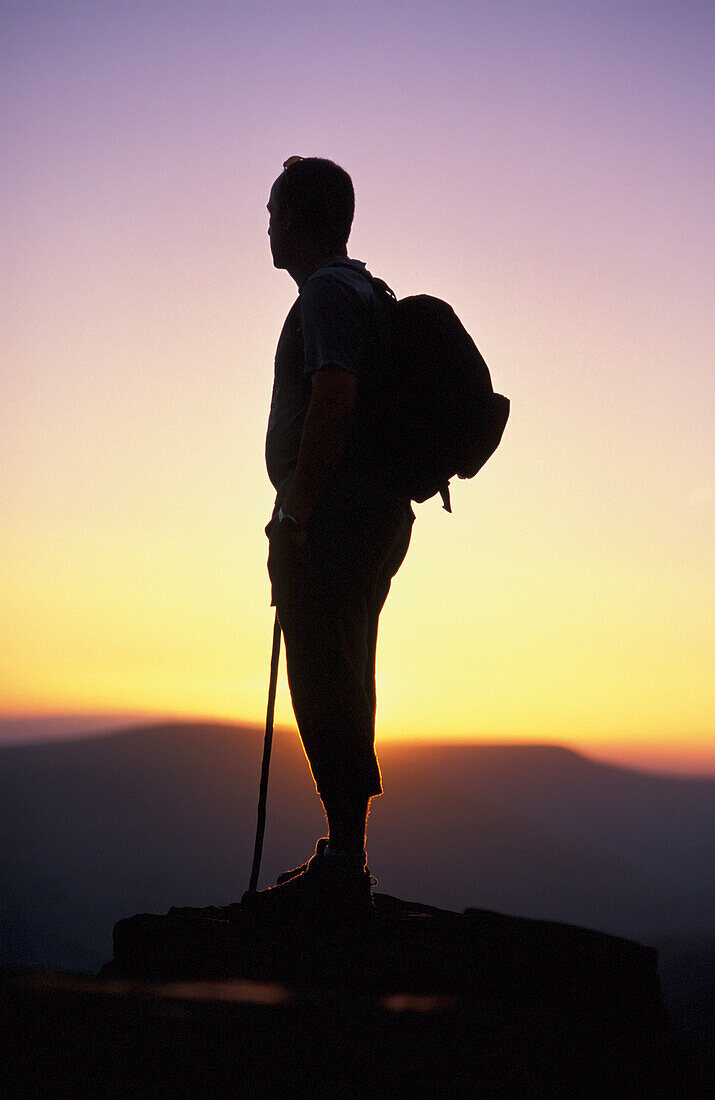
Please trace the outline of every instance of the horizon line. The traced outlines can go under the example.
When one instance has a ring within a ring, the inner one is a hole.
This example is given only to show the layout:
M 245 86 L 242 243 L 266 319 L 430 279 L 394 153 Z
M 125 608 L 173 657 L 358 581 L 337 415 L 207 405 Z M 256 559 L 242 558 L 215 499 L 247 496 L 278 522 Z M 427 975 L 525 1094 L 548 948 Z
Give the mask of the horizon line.
M 715 779 L 715 750 L 669 747 L 648 747 L 630 742 L 605 742 L 598 746 L 584 745 L 575 739 L 569 741 L 545 734 L 541 737 L 496 736 L 447 734 L 422 735 L 415 737 L 400 733 L 385 733 L 378 736 L 378 745 L 413 743 L 438 747 L 495 746 L 531 747 L 536 746 L 566 749 L 595 762 L 609 764 L 651 774 L 698 780 Z M 185 715 L 163 711 L 131 710 L 109 710 L 83 711 L 74 709 L 37 712 L 0 711 L 0 747 L 6 747 L 90 739 L 93 735 L 164 724 L 221 726 L 262 733 L 263 724 L 245 720 L 224 718 L 213 715 Z M 275 727 L 277 731 L 297 735 L 296 725 L 279 723 Z

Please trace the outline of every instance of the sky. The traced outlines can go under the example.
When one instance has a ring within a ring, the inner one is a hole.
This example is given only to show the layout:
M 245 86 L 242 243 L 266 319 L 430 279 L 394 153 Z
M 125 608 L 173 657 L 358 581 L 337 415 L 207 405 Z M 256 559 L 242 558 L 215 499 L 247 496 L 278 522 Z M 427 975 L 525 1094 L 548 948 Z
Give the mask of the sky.
M 711 64 L 715 13 L 703 3 L 462 3 L 182 2 L 5 0 L 0 15 L 2 202 L 1 550 L 3 663 L 0 678 L 0 714 L 139 712 L 260 723 L 264 717 L 272 624 L 263 529 L 273 505 L 263 452 L 276 338 L 297 288 L 270 264 L 265 206 L 271 184 L 290 154 L 329 156 L 352 173 L 358 199 L 350 251 L 403 296 L 424 291 L 449 300 L 475 339 L 513 410 L 501 448 L 474 481 L 454 485 L 452 517 L 434 499 L 418 507 L 412 546 L 383 613 L 378 661 L 380 737 L 556 742 L 615 759 L 680 770 L 715 771 L 713 644 L 712 132 Z M 290 698 L 282 678 L 276 718 L 291 723 Z

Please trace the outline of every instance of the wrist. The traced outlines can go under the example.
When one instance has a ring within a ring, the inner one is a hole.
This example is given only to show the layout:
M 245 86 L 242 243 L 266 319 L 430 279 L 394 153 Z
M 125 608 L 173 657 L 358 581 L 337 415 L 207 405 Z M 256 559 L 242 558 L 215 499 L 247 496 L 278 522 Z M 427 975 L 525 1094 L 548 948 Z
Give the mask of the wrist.
M 280 507 L 278 513 L 277 517 L 280 525 L 284 525 L 292 531 L 297 533 L 304 530 L 305 524 L 300 521 L 294 514 Z

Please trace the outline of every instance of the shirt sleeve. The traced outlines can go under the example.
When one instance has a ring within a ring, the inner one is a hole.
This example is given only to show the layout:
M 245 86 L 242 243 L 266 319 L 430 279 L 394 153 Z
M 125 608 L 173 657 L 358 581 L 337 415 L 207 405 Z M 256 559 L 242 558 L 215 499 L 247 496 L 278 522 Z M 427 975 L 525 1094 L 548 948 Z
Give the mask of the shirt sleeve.
M 330 273 L 309 279 L 300 291 L 301 313 L 301 323 L 305 355 L 304 372 L 310 374 L 326 367 L 335 367 L 360 375 L 365 326 L 364 307 L 355 291 Z

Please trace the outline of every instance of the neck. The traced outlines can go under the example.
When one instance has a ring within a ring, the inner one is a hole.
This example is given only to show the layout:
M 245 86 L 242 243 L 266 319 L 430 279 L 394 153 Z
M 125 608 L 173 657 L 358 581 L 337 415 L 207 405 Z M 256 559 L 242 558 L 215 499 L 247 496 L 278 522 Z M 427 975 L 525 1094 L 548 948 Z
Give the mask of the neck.
M 297 284 L 299 288 L 312 272 L 325 261 L 335 256 L 347 257 L 347 251 L 345 247 L 341 249 L 333 247 L 326 249 L 314 250 L 296 259 L 285 268 Z

